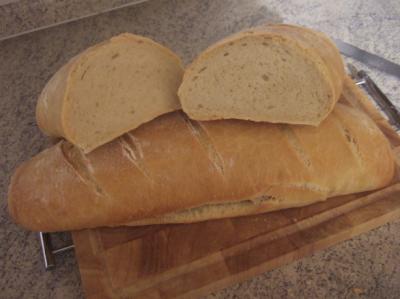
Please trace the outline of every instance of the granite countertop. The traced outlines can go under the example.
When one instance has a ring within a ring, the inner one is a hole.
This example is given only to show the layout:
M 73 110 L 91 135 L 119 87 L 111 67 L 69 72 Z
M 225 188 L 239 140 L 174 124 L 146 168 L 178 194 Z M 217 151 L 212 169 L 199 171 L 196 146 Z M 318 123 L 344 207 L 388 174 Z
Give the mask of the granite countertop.
M 51 271 L 44 271 L 37 234 L 23 230 L 11 222 L 7 214 L 6 197 L 10 175 L 17 165 L 33 156 L 48 145 L 46 139 L 39 131 L 35 123 L 34 112 L 36 100 L 42 88 L 51 75 L 71 57 L 87 47 L 121 32 L 132 32 L 150 37 L 174 50 L 188 63 L 194 56 L 211 43 L 233 32 L 266 22 L 288 22 L 309 26 L 400 63 L 400 4 L 399 0 L 377 1 L 355 0 L 351 1 L 299 0 L 282 1 L 274 0 L 154 0 L 147 2 L 9 39 L 0 41 L 0 198 L 0 298 L 83 298 L 77 262 L 72 251 L 56 258 L 57 268 Z M 400 298 L 400 221 L 396 221 L 308 257 L 207 296 L 208 298 Z M 369 68 L 357 62 L 357 66 L 366 69 L 386 94 L 400 107 L 399 79 Z M 58 234 L 58 238 L 65 242 L 70 238 L 67 234 Z
M 91 16 L 129 6 L 142 2 L 147 0 L 87 0 L 83 1 L 79 0 L 49 0 L 45 1 L 41 0 L 0 0 L 0 41 L 6 39 L 37 30 L 77 20 Z

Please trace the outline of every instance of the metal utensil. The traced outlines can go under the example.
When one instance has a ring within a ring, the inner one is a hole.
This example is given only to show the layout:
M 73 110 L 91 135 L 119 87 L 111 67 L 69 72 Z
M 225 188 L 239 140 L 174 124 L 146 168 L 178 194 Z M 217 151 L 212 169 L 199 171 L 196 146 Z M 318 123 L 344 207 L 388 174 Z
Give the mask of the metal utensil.
M 350 44 L 338 39 L 334 39 L 335 42 L 341 53 L 345 55 L 353 58 L 368 65 L 376 68 L 382 71 L 400 78 L 400 65 L 374 54 L 368 52 Z
M 349 63 L 347 66 L 350 72 L 351 77 L 354 79 L 356 84 L 363 86 L 373 99 L 383 111 L 389 119 L 389 122 L 399 130 L 400 130 L 400 114 L 395 106 L 387 97 L 381 90 L 377 85 L 368 75 L 365 71 L 361 70 L 357 70 L 355 66 Z
M 46 270 L 50 270 L 54 268 L 55 266 L 55 260 L 54 255 L 70 250 L 74 248 L 73 244 L 62 247 L 54 250 L 52 247 L 51 241 L 51 237 L 50 233 L 39 232 L 39 236 L 42 254 L 44 261 L 45 268 Z

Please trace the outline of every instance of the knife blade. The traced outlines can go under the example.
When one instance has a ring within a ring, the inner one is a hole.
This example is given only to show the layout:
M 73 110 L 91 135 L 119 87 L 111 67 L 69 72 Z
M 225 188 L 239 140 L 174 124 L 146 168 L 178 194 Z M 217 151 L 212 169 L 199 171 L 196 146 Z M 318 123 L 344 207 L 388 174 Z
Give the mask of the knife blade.
M 400 65 L 374 54 L 368 52 L 350 44 L 338 39 L 334 39 L 335 42 L 341 53 L 345 55 L 353 58 L 377 69 L 400 78 Z

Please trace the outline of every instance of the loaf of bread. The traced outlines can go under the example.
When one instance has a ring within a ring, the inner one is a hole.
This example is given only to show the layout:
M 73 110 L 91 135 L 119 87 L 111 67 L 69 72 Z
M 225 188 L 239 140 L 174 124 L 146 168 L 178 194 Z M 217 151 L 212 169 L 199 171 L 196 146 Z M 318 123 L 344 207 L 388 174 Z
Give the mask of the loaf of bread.
M 65 141 L 42 152 L 18 168 L 12 178 L 9 190 L 9 212 L 17 223 L 29 229 L 39 231 L 59 231 L 108 226 L 190 222 L 264 212 L 291 207 L 307 205 L 333 196 L 375 189 L 387 185 L 394 175 L 394 160 L 390 145 L 385 137 L 369 117 L 355 109 L 338 103 L 332 113 L 317 127 L 309 126 L 279 125 L 233 120 L 201 122 L 190 120 L 182 112 L 174 112 L 164 115 L 85 155 L 82 151 Z
M 126 33 L 94 46 L 86 50 L 72 59 L 53 76 L 45 87 L 39 98 L 36 111 L 37 121 L 39 126 L 43 132 L 50 136 L 63 137 L 84 151 L 88 152 L 109 141 L 163 114 L 180 109 L 180 105 L 177 96 L 177 90 L 181 82 L 183 71 L 182 63 L 176 55 L 166 48 L 147 38 Z
M 238 119 L 279 123 L 317 125 L 325 118 L 333 108 L 341 93 L 345 73 L 343 63 L 339 52 L 331 40 L 321 33 L 308 29 L 296 26 L 280 25 L 268 25 L 241 32 L 222 40 L 201 53 L 186 70 L 178 93 L 183 110 L 194 120 Z

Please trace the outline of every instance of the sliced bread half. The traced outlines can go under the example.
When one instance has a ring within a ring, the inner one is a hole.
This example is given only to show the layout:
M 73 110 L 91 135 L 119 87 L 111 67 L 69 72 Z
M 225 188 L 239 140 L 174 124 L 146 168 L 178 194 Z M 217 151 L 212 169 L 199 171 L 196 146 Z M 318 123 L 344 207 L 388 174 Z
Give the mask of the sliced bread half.
M 180 108 L 177 91 L 182 79 L 183 69 L 181 61 L 173 52 L 150 39 L 135 35 L 125 33 L 90 48 L 73 58 L 52 77 L 40 95 L 37 105 L 36 113 L 38 125 L 43 132 L 51 136 L 63 137 L 80 148 L 85 152 L 89 152 L 101 145 L 163 114 Z
M 198 120 L 239 119 L 280 123 L 318 125 L 329 114 L 340 95 L 345 74 L 343 63 L 339 52 L 331 40 L 321 33 L 306 28 L 290 25 L 279 24 L 262 26 L 238 33 L 223 40 L 210 47 L 198 56 L 185 72 L 178 94 L 184 111 L 192 118 Z

